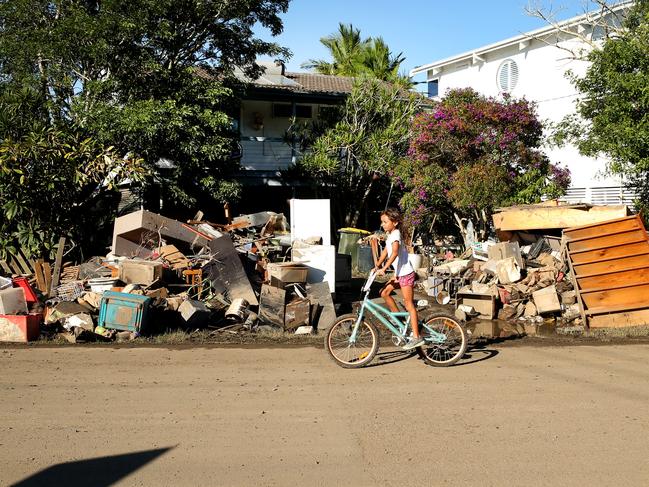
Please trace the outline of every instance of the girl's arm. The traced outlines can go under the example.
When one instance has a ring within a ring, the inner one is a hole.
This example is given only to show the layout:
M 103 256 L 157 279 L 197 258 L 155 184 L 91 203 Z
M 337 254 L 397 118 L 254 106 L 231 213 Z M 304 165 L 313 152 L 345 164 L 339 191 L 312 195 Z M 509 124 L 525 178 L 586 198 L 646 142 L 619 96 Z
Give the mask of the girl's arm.
M 394 261 L 398 256 L 399 247 L 399 243 L 400 242 L 396 241 L 392 243 L 392 255 L 381 269 L 380 266 L 381 263 L 387 255 L 387 249 L 384 250 L 377 264 L 378 272 L 377 270 L 378 275 L 384 275 L 387 269 L 391 266 Z
M 381 254 L 378 259 L 374 269 L 375 273 L 377 271 L 381 268 L 381 263 L 386 259 L 387 255 L 387 248 L 384 248 Z

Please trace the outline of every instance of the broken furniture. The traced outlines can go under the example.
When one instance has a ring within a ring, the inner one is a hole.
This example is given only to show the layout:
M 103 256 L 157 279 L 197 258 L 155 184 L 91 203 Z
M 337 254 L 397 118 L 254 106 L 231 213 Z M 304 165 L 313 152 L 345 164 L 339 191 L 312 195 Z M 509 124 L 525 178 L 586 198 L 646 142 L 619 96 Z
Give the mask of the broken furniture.
M 649 324 L 649 238 L 639 215 L 602 222 L 571 228 L 564 230 L 566 249 L 577 300 L 584 323 L 591 328 L 604 327 L 622 327 Z

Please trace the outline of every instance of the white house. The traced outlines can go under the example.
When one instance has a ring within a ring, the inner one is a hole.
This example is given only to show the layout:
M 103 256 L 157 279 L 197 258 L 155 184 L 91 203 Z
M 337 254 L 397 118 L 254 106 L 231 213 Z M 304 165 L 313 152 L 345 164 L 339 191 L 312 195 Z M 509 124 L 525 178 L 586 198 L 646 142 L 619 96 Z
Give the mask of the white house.
M 609 14 L 590 13 L 539 29 L 412 69 L 409 76 L 426 73 L 429 96 L 440 97 L 449 89 L 470 87 L 485 95 L 497 97 L 507 92 L 515 97 L 523 97 L 537 103 L 539 117 L 545 121 L 558 122 L 566 115 L 574 112 L 578 94 L 566 75 L 569 70 L 578 75 L 585 73 L 589 63 L 577 59 L 568 52 L 590 48 L 584 38 L 596 41 L 603 41 L 605 33 L 602 24 L 615 25 L 633 2 L 626 1 L 616 5 Z M 619 178 L 605 174 L 606 160 L 601 158 L 594 159 L 580 155 L 576 147 L 571 145 L 560 148 L 545 147 L 545 151 L 552 161 L 570 169 L 573 182 L 564 199 L 570 202 L 586 202 L 594 204 L 610 204 L 631 203 L 634 195 L 622 187 L 622 182 Z

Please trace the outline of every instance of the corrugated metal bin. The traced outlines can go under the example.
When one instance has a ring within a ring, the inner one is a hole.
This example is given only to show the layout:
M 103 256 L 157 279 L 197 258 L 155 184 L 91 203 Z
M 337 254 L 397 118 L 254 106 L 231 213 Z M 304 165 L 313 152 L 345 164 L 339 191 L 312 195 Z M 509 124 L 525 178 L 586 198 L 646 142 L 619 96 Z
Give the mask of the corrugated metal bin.
M 108 329 L 113 329 L 129 331 L 141 333 L 146 327 L 146 322 L 151 300 L 149 297 L 139 295 L 109 291 L 105 291 L 102 298 L 98 325 Z

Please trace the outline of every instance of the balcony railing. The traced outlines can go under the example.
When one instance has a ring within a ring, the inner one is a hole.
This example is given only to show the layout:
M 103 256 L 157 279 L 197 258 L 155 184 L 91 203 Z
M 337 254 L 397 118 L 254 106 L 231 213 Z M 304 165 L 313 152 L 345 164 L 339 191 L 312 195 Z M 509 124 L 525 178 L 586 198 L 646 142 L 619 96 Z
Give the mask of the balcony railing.
M 241 137 L 241 143 L 242 151 L 241 166 L 243 170 L 269 171 L 284 170 L 294 163 L 297 156 L 297 152 L 281 138 L 269 137 Z

